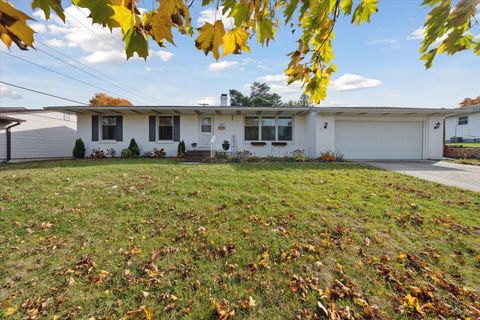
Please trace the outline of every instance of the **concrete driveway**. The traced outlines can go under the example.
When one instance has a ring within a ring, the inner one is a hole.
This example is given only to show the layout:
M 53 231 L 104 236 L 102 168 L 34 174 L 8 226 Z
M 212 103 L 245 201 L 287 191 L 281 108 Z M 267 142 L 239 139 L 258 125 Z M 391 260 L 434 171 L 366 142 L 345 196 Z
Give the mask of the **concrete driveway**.
M 453 186 L 473 191 L 480 192 L 480 166 L 465 165 L 443 161 L 362 161 L 362 163 L 368 165 L 384 169 L 398 172 L 413 176 L 418 178 L 435 182 L 450 186 Z

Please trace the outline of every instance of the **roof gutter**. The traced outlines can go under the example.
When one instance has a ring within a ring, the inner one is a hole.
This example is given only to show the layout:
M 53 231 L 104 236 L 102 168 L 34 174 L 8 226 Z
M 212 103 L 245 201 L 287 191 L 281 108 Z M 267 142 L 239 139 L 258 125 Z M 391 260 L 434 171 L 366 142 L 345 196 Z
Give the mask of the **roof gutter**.
M 15 127 L 19 125 L 24 121 L 20 120 L 15 123 L 6 127 L 6 151 L 7 159 L 6 157 L 7 162 L 11 160 L 11 128 Z

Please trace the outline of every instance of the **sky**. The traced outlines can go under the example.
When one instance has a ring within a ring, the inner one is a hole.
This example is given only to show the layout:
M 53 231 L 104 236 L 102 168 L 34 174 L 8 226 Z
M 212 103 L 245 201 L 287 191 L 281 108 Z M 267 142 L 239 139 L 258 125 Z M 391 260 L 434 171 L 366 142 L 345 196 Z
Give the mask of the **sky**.
M 67 14 L 65 24 L 55 16 L 46 22 L 41 11 L 32 11 L 29 0 L 9 1 L 35 19 L 28 24 L 36 30 L 37 50 L 21 51 L 13 45 L 10 50 L 0 42 L 0 80 L 21 86 L 86 103 L 97 91 L 129 99 L 134 105 L 196 105 L 203 103 L 218 106 L 221 94 L 232 88 L 248 94 L 250 85 L 255 81 L 265 82 L 286 101 L 298 99 L 302 92 L 301 86 L 295 83 L 287 87 L 283 73 L 289 61 L 287 54 L 295 49 L 296 34 L 292 34 L 288 27 L 280 25 L 275 38 L 266 48 L 256 44 L 256 37 L 250 41 L 251 53 L 227 56 L 216 63 L 211 54 L 206 56 L 194 47 L 194 39 L 180 35 L 175 35 L 176 46 L 159 47 L 154 43 L 150 43 L 150 56 L 147 61 L 137 58 L 126 60 L 119 30 L 109 31 L 91 23 L 86 10 L 71 6 L 70 1 L 63 1 Z M 454 108 L 465 98 L 480 96 L 480 58 L 471 52 L 461 52 L 452 56 L 438 55 L 431 69 L 426 70 L 420 60 L 419 48 L 422 35 L 421 29 L 428 11 L 420 6 L 420 1 L 385 0 L 380 2 L 378 13 L 373 16 L 370 24 L 352 25 L 348 17 L 340 19 L 335 30 L 334 50 L 337 72 L 332 78 L 327 97 L 319 106 L 372 106 Z M 75 103 L 45 96 L 0 84 L 0 107 L 13 106 L 32 108 L 60 105 L 79 105 Z M 205 21 L 212 21 L 215 14 L 214 7 L 201 7 L 198 2 L 191 7 L 192 23 L 199 28 Z M 140 7 L 150 8 L 152 2 L 139 0 Z M 480 29 L 476 28 L 473 34 L 480 38 Z M 68 61 L 82 71 L 58 60 Z M 81 63 L 71 61 L 67 57 L 75 59 Z

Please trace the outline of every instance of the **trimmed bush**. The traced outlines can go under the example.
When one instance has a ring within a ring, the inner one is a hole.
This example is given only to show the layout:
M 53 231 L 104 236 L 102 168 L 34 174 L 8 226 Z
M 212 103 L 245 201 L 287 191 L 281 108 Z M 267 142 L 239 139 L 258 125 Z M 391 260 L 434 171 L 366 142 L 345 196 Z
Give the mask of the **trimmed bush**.
M 135 139 L 132 138 L 129 145 L 128 149 L 131 151 L 134 156 L 139 156 L 140 154 L 140 149 L 137 143 L 136 143 Z
M 178 145 L 177 152 L 177 157 L 182 158 L 185 156 L 186 152 L 186 148 L 184 140 L 181 140 Z
M 74 147 L 73 152 L 72 151 L 74 157 L 80 159 L 85 157 L 85 151 L 86 153 L 85 145 L 82 139 L 81 138 L 77 138 L 79 139 L 76 139 Z

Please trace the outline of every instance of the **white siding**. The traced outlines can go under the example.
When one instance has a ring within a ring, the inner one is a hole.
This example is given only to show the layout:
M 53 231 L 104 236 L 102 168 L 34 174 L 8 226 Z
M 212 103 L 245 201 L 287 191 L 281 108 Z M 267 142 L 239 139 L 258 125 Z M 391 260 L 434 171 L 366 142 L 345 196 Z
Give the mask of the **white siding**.
M 344 155 L 346 159 L 403 159 L 410 160 L 423 158 L 423 121 L 398 121 L 394 122 L 376 121 L 337 121 L 335 129 L 335 140 L 336 150 Z
M 232 137 L 235 136 L 237 147 L 237 152 L 247 150 L 256 156 L 263 157 L 268 155 L 281 156 L 289 155 L 297 149 L 308 151 L 308 142 L 305 138 L 309 133 L 306 124 L 306 116 L 295 116 L 293 119 L 293 142 L 288 142 L 287 146 L 272 146 L 269 142 L 264 146 L 253 146 L 248 142 L 244 141 L 244 115 L 208 115 L 213 117 L 213 132 L 216 138 L 215 145 L 215 150 L 222 150 L 222 144 L 224 140 L 228 140 L 232 144 Z M 127 148 L 131 138 L 135 138 L 141 150 L 141 154 L 151 151 L 155 148 L 164 148 L 168 156 L 176 156 L 177 150 L 178 142 L 148 142 L 149 127 L 148 120 L 149 115 L 123 115 L 123 141 L 99 141 L 95 142 L 91 140 L 91 115 L 78 115 L 78 136 L 85 141 L 87 157 L 94 148 L 100 148 L 106 151 L 107 149 L 114 148 L 119 156 L 122 149 Z M 192 149 L 191 143 L 198 143 L 198 138 L 200 129 L 199 124 L 199 115 L 180 115 L 180 139 L 185 141 L 187 151 Z M 226 127 L 220 131 L 219 126 Z M 196 149 L 200 149 L 197 145 Z
M 64 113 L 48 111 L 29 111 L 27 112 L 3 113 L 4 115 L 26 120 L 18 126 L 11 129 L 12 152 L 11 153 L 12 160 L 19 159 L 63 158 L 72 156 L 72 151 L 76 136 L 76 116 L 72 115 L 65 115 Z M 0 130 L 0 160 L 6 160 L 6 130 Z
M 434 125 L 438 122 L 442 123 L 442 117 L 412 116 L 377 116 L 373 115 L 349 117 L 317 115 L 314 111 L 306 115 L 293 116 L 293 140 L 285 146 L 273 146 L 268 141 L 265 146 L 252 146 L 250 142 L 244 140 L 244 123 L 245 115 L 210 115 L 213 119 L 213 132 L 216 138 L 215 149 L 221 151 L 223 140 L 228 140 L 232 146 L 234 135 L 237 146 L 237 151 L 247 150 L 260 157 L 269 156 L 282 156 L 289 155 L 297 149 L 304 150 L 306 155 L 310 157 L 318 157 L 322 151 L 335 151 L 336 147 L 335 126 L 336 121 L 364 121 L 422 123 L 424 129 L 420 132 L 416 132 L 409 138 L 416 140 L 422 147 L 421 155 L 417 158 L 428 159 L 442 159 L 443 147 L 443 127 L 434 130 Z M 131 138 L 135 138 L 143 153 L 151 151 L 155 148 L 164 148 L 168 156 L 176 156 L 178 142 L 148 142 L 148 135 L 149 127 L 148 122 L 149 115 L 123 115 L 123 141 L 119 142 L 95 142 L 91 141 L 91 115 L 78 115 L 78 134 L 86 143 L 87 155 L 95 148 L 107 149 L 114 148 L 119 156 L 123 148 L 127 148 Z M 199 115 L 180 115 L 180 138 L 185 141 L 187 150 L 192 149 L 191 143 L 198 143 L 199 131 Z M 262 116 L 269 116 L 265 112 Z M 388 124 L 384 129 L 388 131 Z
M 458 125 L 458 117 L 460 116 L 455 116 L 449 117 L 445 119 L 445 130 L 446 128 L 445 137 L 446 141 L 450 141 L 451 138 L 455 136 L 460 137 L 467 140 L 480 139 L 480 112 L 468 114 L 468 124 L 464 125 Z
M 389 123 L 395 126 L 395 123 L 405 123 L 406 125 L 418 123 L 423 123 L 423 130 L 417 130 L 414 132 L 404 132 L 403 136 L 415 141 L 416 147 L 416 153 L 421 152 L 421 156 L 411 157 L 410 158 L 427 159 L 441 159 L 443 156 L 443 118 L 439 116 L 425 117 L 427 116 L 378 116 L 374 115 L 364 116 L 329 116 L 319 115 L 317 118 L 317 152 L 316 157 L 320 152 L 327 151 L 342 151 L 337 148 L 338 138 L 343 139 L 337 134 L 344 134 L 346 130 L 352 130 L 355 123 L 384 123 L 384 130 L 381 130 L 376 133 L 379 139 L 383 139 L 384 136 L 388 136 Z M 377 142 L 372 142 L 372 154 L 367 158 L 378 159 L 386 158 L 382 154 L 380 145 L 376 155 L 373 147 Z M 348 127 L 343 126 L 336 131 L 336 122 L 352 122 L 352 128 L 348 129 Z M 435 129 L 436 123 L 440 123 L 440 127 Z M 402 159 L 399 155 L 396 159 Z M 347 157 L 348 158 L 348 152 L 345 152 Z M 327 128 L 324 127 L 327 122 Z M 404 156 L 405 159 L 410 157 Z M 381 135 L 383 131 L 386 133 Z

